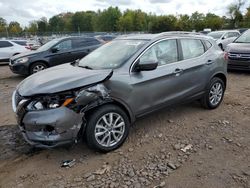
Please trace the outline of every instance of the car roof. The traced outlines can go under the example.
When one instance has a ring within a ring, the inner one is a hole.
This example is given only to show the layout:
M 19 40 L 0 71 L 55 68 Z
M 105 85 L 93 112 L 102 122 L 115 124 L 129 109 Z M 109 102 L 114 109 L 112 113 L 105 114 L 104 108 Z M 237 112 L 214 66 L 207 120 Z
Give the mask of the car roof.
M 219 33 L 222 32 L 220 33 L 224 32 L 222 33 L 227 32 L 240 32 L 237 30 L 222 30 L 218 31 L 213 31 L 209 33 Z
M 116 38 L 115 40 L 149 40 L 157 40 L 167 38 L 176 38 L 180 37 L 181 38 L 185 37 L 196 38 L 210 39 L 211 38 L 207 36 L 200 33 L 192 32 L 185 32 L 175 31 L 173 32 L 166 32 L 155 34 L 136 34 L 122 35 Z

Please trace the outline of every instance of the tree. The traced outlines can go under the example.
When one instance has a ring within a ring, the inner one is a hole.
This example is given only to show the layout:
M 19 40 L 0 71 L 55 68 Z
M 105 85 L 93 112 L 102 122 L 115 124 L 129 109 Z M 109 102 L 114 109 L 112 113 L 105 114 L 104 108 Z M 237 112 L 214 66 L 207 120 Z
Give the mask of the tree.
M 22 31 L 22 29 L 19 23 L 15 21 L 13 21 L 9 23 L 8 29 L 11 34 L 20 34 Z
M 223 19 L 220 17 L 216 15 L 211 13 L 207 13 L 205 19 L 205 27 L 207 28 L 211 28 L 213 30 L 217 30 L 222 29 L 224 22 L 223 24 Z
M 191 28 L 192 30 L 201 31 L 205 28 L 205 18 L 204 14 L 200 13 L 196 11 L 196 12 L 193 13 L 190 18 L 191 24 Z
M 93 31 L 93 19 L 96 15 L 96 13 L 92 11 L 85 11 L 87 12 L 81 11 L 83 12 L 76 12 L 72 17 L 72 21 L 71 19 L 72 26 L 74 31 Z
M 241 12 L 241 9 L 244 5 L 246 1 L 244 0 L 237 0 L 237 2 L 235 3 L 230 4 L 228 8 L 228 13 L 231 18 L 231 26 L 236 28 L 238 27 L 240 22 L 243 20 L 243 16 Z
M 46 17 L 42 17 L 41 19 L 37 21 L 38 28 L 38 32 L 43 33 L 48 31 L 48 25 L 47 18 Z
M 97 31 L 118 31 L 118 22 L 122 14 L 118 7 L 109 7 L 109 8 L 104 10 L 101 12 L 100 10 L 98 11 L 96 16 L 94 20 L 94 30 Z
M 29 24 L 29 25 L 26 30 L 28 32 L 31 34 L 35 35 L 36 34 L 38 30 L 38 26 L 36 21 L 31 21 Z
M 156 17 L 152 23 L 151 28 L 151 32 L 155 33 L 160 32 L 168 31 L 172 31 L 176 30 L 177 20 L 178 19 L 174 16 L 172 15 L 168 15 L 166 16 L 160 16 Z
M 192 26 L 190 18 L 188 15 L 184 14 L 185 15 L 179 15 L 176 26 L 176 30 L 185 31 L 190 31 L 191 29 L 191 24 Z
M 6 20 L 1 17 L 0 18 L 0 32 L 6 32 L 7 23 Z

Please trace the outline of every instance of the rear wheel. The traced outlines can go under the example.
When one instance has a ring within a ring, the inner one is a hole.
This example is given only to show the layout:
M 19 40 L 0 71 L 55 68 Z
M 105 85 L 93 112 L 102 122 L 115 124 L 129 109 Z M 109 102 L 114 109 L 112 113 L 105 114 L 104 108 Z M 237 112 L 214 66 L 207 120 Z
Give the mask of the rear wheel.
M 45 63 L 41 62 L 39 62 L 32 64 L 32 65 L 30 69 L 30 74 L 33 74 L 43 70 L 47 68 L 47 65 Z
M 205 108 L 210 109 L 214 109 L 218 107 L 222 101 L 224 96 L 225 88 L 225 84 L 220 78 L 216 77 L 210 81 L 210 83 L 208 89 L 205 94 L 201 101 L 202 104 Z
M 87 124 L 85 132 L 86 140 L 89 147 L 96 150 L 104 152 L 108 152 L 114 150 L 119 147 L 123 144 L 127 137 L 129 132 L 130 124 L 127 114 L 119 107 L 115 105 L 104 105 L 97 109 L 89 116 L 87 120 Z

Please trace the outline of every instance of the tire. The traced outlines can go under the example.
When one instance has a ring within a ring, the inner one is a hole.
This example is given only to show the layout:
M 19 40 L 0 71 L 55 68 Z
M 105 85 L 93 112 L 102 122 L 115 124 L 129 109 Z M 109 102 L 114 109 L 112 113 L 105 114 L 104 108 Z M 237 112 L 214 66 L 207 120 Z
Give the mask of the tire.
M 45 69 L 49 67 L 44 63 L 42 62 L 35 62 L 37 63 L 33 63 L 30 68 L 30 74 L 33 74 Z
M 222 79 L 218 78 L 219 77 L 214 77 L 210 82 L 207 89 L 205 94 L 201 100 L 201 103 L 204 108 L 209 109 L 214 109 L 218 107 L 221 103 L 223 100 L 225 89 L 225 84 Z M 218 88 L 218 92 L 214 91 L 217 89 L 215 88 Z M 213 93 L 215 94 L 212 94 Z
M 116 149 L 122 145 L 126 139 L 129 133 L 130 123 L 127 114 L 119 107 L 115 105 L 107 104 L 109 105 L 104 105 L 100 107 L 93 111 L 87 119 L 87 123 L 85 131 L 85 136 L 87 144 L 89 147 L 95 150 L 103 152 L 108 152 Z M 106 122 L 110 124 L 110 114 L 112 114 L 113 124 L 111 125 L 106 124 L 104 120 L 105 120 L 106 117 Z M 97 124 L 99 125 L 97 128 Z M 118 133 L 119 130 L 119 135 Z

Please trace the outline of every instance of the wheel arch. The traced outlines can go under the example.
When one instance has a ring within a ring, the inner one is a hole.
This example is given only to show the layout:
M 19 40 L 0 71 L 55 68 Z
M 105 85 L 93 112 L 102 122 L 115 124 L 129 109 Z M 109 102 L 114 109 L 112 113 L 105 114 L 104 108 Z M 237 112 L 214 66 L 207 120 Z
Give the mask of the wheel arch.
M 210 80 L 216 77 L 220 78 L 224 83 L 226 89 L 227 85 L 227 78 L 225 74 L 220 72 L 221 73 L 216 73 L 215 76 L 214 74 Z
M 31 63 L 30 62 L 29 68 L 29 72 L 31 72 L 31 67 L 36 63 L 44 63 L 47 67 L 48 68 L 49 67 L 49 63 L 47 61 L 43 60 L 37 60 L 35 61 Z

